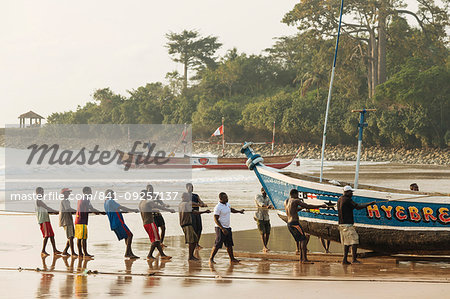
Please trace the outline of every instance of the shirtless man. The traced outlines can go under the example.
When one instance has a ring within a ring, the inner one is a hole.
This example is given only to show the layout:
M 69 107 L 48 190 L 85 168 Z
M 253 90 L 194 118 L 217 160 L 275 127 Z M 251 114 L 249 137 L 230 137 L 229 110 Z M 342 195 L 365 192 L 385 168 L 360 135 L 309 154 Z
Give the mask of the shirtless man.
M 153 253 L 156 247 L 159 252 L 162 259 L 171 259 L 171 257 L 166 255 L 163 251 L 161 244 L 161 239 L 159 235 L 158 229 L 155 223 L 154 218 L 154 211 L 161 209 L 166 211 L 175 212 L 173 209 L 170 209 L 160 205 L 152 198 L 153 194 L 148 192 L 148 190 L 153 190 L 153 186 L 148 185 L 146 190 L 141 190 L 141 200 L 139 204 L 139 210 L 141 214 L 142 219 L 144 228 L 148 235 L 151 242 L 151 246 L 147 258 L 149 260 L 154 260 Z
M 307 249 L 306 236 L 299 222 L 298 212 L 302 209 L 313 209 L 326 208 L 327 206 L 326 204 L 320 205 L 311 205 L 305 203 L 299 199 L 299 191 L 293 188 L 290 192 L 290 198 L 287 199 L 284 204 L 287 217 L 287 225 L 289 230 L 296 242 L 297 252 L 300 252 L 300 263 L 309 263 L 307 256 Z

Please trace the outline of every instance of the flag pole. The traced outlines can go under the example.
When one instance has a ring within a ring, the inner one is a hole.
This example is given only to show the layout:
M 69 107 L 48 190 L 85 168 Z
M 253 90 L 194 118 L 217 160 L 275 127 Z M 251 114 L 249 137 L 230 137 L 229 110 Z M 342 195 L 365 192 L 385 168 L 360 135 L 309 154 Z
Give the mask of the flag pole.
M 273 157 L 274 154 L 274 150 L 275 134 L 275 120 L 273 123 L 273 135 L 272 144 L 271 153 Z
M 225 138 L 224 140 L 224 136 L 225 134 L 224 123 L 224 117 L 222 117 L 222 132 L 223 130 L 222 137 L 222 156 L 224 156 Z
M 332 70 L 329 89 L 327 101 L 327 105 L 326 109 L 324 126 L 323 135 L 322 145 L 321 156 L 320 180 L 321 183 L 323 180 L 323 175 L 324 155 L 325 148 L 327 129 L 327 123 L 329 111 L 331 97 L 334 78 L 335 72 L 335 68 L 338 50 L 339 41 L 341 25 L 342 21 L 342 16 L 343 10 L 344 0 L 341 0 L 339 23 L 337 36 L 335 50 Z
M 187 125 L 185 122 L 184 126 L 184 130 L 183 139 L 182 141 L 185 141 L 186 136 L 187 132 Z M 186 142 L 184 142 L 184 146 L 183 153 L 185 156 L 186 146 Z

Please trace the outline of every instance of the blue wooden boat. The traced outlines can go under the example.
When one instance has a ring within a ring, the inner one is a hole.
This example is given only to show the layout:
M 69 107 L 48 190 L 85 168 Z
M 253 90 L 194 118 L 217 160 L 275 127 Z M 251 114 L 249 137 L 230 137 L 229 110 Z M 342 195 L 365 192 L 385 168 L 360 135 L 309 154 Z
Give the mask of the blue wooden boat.
M 358 203 L 377 201 L 375 204 L 364 209 L 354 211 L 355 227 L 360 237 L 360 247 L 378 252 L 389 253 L 440 254 L 450 254 L 450 198 L 447 194 L 431 193 L 383 188 L 374 186 L 359 185 L 353 196 L 353 200 Z M 346 182 L 336 186 L 336 181 L 329 181 L 325 179 L 320 182 L 319 178 L 288 172 L 283 172 L 264 165 L 262 157 L 254 153 L 251 147 L 251 143 L 246 143 L 241 150 L 248 157 L 247 166 L 254 171 L 259 181 L 266 191 L 275 208 L 279 211 L 279 216 L 286 221 L 286 215 L 284 211 L 284 201 L 288 198 L 290 189 L 297 189 L 305 202 L 310 204 L 337 203 L 338 198 L 342 195 L 343 185 L 353 185 Z M 312 235 L 339 242 L 338 219 L 338 212 L 333 208 L 314 210 L 303 210 L 299 212 L 300 223 L 306 232 Z

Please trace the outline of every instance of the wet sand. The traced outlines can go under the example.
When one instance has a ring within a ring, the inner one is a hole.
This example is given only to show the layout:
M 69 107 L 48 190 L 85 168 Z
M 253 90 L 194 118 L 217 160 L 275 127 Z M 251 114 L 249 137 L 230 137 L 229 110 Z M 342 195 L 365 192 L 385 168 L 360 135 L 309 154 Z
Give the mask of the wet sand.
M 308 246 L 311 253 L 310 258 L 316 263 L 303 265 L 296 261 L 278 260 L 268 260 L 260 258 L 242 258 L 239 265 L 230 265 L 225 249 L 220 250 L 216 258 L 217 265 L 210 266 L 208 262 L 209 255 L 214 239 L 214 234 L 203 234 L 201 243 L 205 248 L 199 251 L 200 262 L 187 262 L 187 250 L 183 236 L 171 236 L 166 239 L 166 253 L 174 258 L 167 262 L 158 259 L 149 262 L 145 259 L 149 246 L 148 238 L 135 238 L 133 245 L 133 251 L 142 258 L 134 261 L 123 259 L 124 244 L 114 239 L 113 232 L 107 232 L 110 238 L 109 242 L 96 242 L 92 240 L 89 244 L 90 253 L 96 256 L 93 260 L 50 256 L 43 259 L 39 256 L 40 242 L 15 249 L 6 247 L 2 244 L 0 254 L 0 287 L 7 298 L 63 298 L 82 297 L 99 298 L 124 295 L 139 298 L 152 294 L 159 295 L 163 298 L 178 298 L 190 296 L 223 298 L 232 296 L 240 298 L 250 296 L 282 298 L 292 298 L 291 290 L 298 296 L 313 298 L 328 296 L 335 298 L 369 298 L 392 297 L 425 298 L 433 296 L 445 297 L 450 287 L 450 263 L 404 261 L 397 263 L 390 259 L 362 259 L 363 265 L 342 266 L 338 261 L 324 262 L 321 256 L 327 256 L 323 253 L 312 253 L 322 251 L 320 242 L 314 237 Z M 261 248 L 258 230 L 234 231 L 235 252 L 259 252 Z M 292 254 L 296 248 L 285 226 L 273 228 L 269 246 L 273 253 Z M 331 251 L 337 254 L 340 250 L 340 244 L 332 243 Z
M 205 248 L 200 251 L 201 263 L 191 263 L 187 262 L 187 249 L 178 224 L 178 214 L 164 214 L 167 225 L 166 253 L 173 256 L 172 261 L 164 262 L 158 259 L 152 262 L 145 260 L 149 247 L 149 242 L 138 214 L 126 214 L 125 221 L 135 235 L 133 251 L 142 258 L 135 261 L 124 260 L 123 255 L 125 249 L 124 242 L 119 242 L 110 230 L 106 216 L 90 216 L 88 247 L 90 253 L 95 255 L 95 259 L 88 261 L 77 259 L 48 257 L 42 261 L 40 254 L 42 239 L 35 215 L 0 215 L 0 224 L 2 235 L 0 242 L 0 287 L 5 298 L 62 298 L 83 297 L 100 298 L 114 296 L 123 296 L 140 298 L 153 294 L 163 298 L 192 297 L 235 297 L 292 298 L 299 295 L 308 298 L 358 298 L 405 297 L 412 298 L 447 297 L 450 286 L 450 262 L 401 261 L 397 263 L 392 259 L 364 259 L 362 265 L 342 266 L 335 257 L 323 262 L 322 253 L 310 254 L 310 259 L 317 261 L 310 265 L 303 265 L 296 261 L 244 257 L 240 265 L 229 265 L 225 249 L 219 251 L 214 268 L 209 267 L 208 258 L 214 240 L 212 215 L 203 215 L 204 234 L 200 243 Z M 449 192 L 450 167 L 373 164 L 368 163 L 361 168 L 360 182 L 407 189 L 411 182 L 417 182 L 423 191 Z M 251 209 L 254 196 L 260 187 L 253 173 L 245 171 L 196 171 L 193 176 L 196 191 L 213 208 L 219 190 L 227 190 L 233 207 Z M 232 215 L 232 225 L 234 232 L 235 249 L 237 253 L 256 253 L 261 251 L 261 241 L 253 217 L 254 211 L 248 211 L 243 215 Z M 293 254 L 295 245 L 283 222 L 271 211 L 272 232 L 269 246 L 275 254 Z M 344 181 L 353 181 L 354 162 L 342 162 L 325 168 L 326 177 Z M 286 170 L 316 175 L 320 161 L 307 161 L 301 167 L 291 166 Z M 65 234 L 62 228 L 57 227 L 57 216 L 50 216 L 59 250 L 63 250 Z M 311 253 L 323 251 L 320 242 L 313 237 L 308 247 Z M 330 250 L 334 253 L 341 253 L 341 244 L 333 243 Z M 122 185 L 113 188 L 127 190 L 130 186 Z M 96 186 L 95 189 L 103 190 L 109 186 Z M 46 251 L 52 250 L 49 243 Z M 18 271 L 19 266 L 25 270 Z

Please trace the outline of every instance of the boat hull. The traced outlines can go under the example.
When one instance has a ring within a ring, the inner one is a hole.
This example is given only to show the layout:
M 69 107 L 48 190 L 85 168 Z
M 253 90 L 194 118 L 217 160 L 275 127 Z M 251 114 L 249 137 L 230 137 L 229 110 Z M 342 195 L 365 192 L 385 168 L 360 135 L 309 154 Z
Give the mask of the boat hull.
M 359 247 L 365 249 L 383 253 L 403 253 L 426 254 L 450 254 L 450 250 L 448 247 L 450 240 L 450 232 L 446 231 L 442 231 L 400 230 L 392 228 L 369 228 L 356 224 L 355 228 L 359 236 Z M 306 233 L 322 238 L 338 242 L 340 242 L 339 228 L 337 223 L 326 223 L 316 222 L 312 219 L 307 217 L 300 217 L 300 224 Z M 279 217 L 287 222 L 287 216 L 280 213 Z
M 356 189 L 352 199 L 359 204 L 375 201 L 377 203 L 361 210 L 354 210 L 355 227 L 360 237 L 360 247 L 366 249 L 387 253 L 406 253 L 423 254 L 427 253 L 444 254 L 450 254 L 450 196 L 440 194 L 430 194 L 396 190 L 385 191 L 365 189 Z M 272 168 L 257 163 L 251 166 L 261 184 L 265 189 L 274 206 L 280 212 L 280 217 L 286 220 L 284 212 L 284 202 L 289 196 L 290 189 L 297 189 L 305 202 L 309 204 L 319 205 L 330 202 L 335 204 L 342 193 L 342 187 L 319 182 L 312 177 L 311 180 L 288 176 Z M 338 223 L 338 212 L 333 207 L 328 209 L 302 210 L 298 212 L 300 222 L 306 232 L 312 235 L 340 242 Z M 254 152 L 246 153 L 250 157 L 254 156 Z

